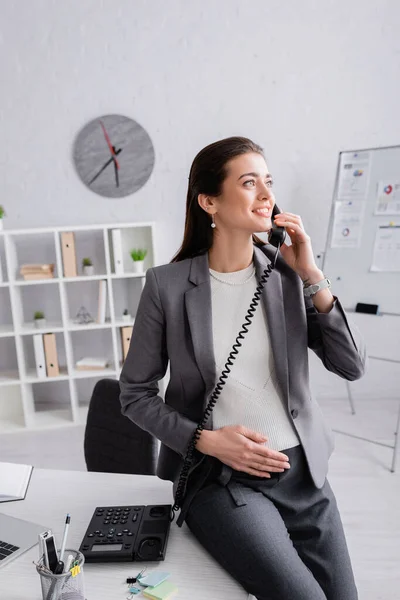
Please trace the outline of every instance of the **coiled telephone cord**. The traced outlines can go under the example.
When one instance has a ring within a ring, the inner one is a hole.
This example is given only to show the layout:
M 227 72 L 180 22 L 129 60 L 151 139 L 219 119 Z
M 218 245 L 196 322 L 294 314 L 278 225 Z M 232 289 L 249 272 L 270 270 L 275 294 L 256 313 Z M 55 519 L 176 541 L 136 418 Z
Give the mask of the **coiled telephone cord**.
M 264 271 L 261 277 L 245 317 L 245 320 L 232 348 L 224 368 L 221 373 L 219 380 L 215 387 L 209 402 L 204 412 L 202 419 L 198 424 L 194 433 L 189 443 L 188 448 L 180 474 L 174 501 L 171 513 L 171 521 L 174 521 L 174 512 L 177 512 L 181 508 L 187 482 L 194 457 L 195 448 L 198 441 L 208 419 L 225 384 L 232 365 L 238 353 L 238 349 L 242 345 L 241 341 L 248 329 L 260 299 L 263 288 L 275 266 L 279 250 L 278 246 L 271 262 Z

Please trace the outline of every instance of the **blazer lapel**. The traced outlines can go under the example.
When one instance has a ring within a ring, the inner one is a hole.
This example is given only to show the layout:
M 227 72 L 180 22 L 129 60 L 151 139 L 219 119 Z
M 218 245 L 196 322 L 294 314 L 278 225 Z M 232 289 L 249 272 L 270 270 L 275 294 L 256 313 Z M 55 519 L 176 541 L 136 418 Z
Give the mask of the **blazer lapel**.
M 285 400 L 288 402 L 289 389 L 288 370 L 288 354 L 286 324 L 284 309 L 284 303 L 281 274 L 276 268 L 269 276 L 262 291 L 261 300 L 265 308 L 266 312 L 270 341 L 273 353 L 276 372 Z M 273 246 L 266 245 L 262 249 L 254 245 L 254 261 L 256 268 L 256 273 L 257 281 L 260 281 L 264 271 L 272 260 L 276 250 Z M 278 262 L 281 260 L 278 254 Z
M 216 384 L 216 369 L 213 338 L 211 311 L 211 289 L 208 259 L 208 252 L 192 258 L 189 280 L 196 286 L 185 293 L 185 302 L 196 361 L 205 384 L 207 396 L 212 392 Z M 268 325 L 270 341 L 273 353 L 277 377 L 286 401 L 288 400 L 288 370 L 286 324 L 285 320 L 281 277 L 278 271 L 274 270 L 270 275 L 262 292 L 260 301 L 265 308 Z M 256 276 L 258 282 L 270 262 L 276 250 L 272 247 L 264 246 L 263 249 L 254 246 L 254 253 L 253 257 L 256 269 Z
M 216 383 L 216 366 L 215 361 L 212 322 L 211 288 L 208 261 L 208 253 L 192 258 L 189 280 L 197 286 L 185 292 L 185 305 L 188 317 L 190 329 L 196 361 L 205 384 L 206 392 L 207 396 L 211 393 Z

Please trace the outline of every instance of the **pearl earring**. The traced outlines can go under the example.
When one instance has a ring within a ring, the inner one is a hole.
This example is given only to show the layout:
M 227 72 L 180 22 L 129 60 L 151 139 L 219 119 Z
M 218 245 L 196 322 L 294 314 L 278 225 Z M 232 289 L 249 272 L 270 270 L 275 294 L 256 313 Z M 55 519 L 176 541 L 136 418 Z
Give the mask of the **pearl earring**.
M 214 215 L 212 215 L 212 220 L 211 227 L 214 228 L 216 227 L 216 225 L 214 221 Z M 208 207 L 206 207 L 206 210 L 208 210 Z

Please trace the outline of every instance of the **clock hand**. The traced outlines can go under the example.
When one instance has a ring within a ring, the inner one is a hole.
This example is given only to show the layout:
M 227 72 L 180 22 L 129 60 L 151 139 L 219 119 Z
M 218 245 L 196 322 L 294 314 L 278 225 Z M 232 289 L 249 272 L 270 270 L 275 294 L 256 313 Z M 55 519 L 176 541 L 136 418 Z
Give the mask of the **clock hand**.
M 94 177 L 89 181 L 88 185 L 91 185 L 105 169 L 111 162 L 115 161 L 114 157 L 111 157 L 102 167 Z M 122 150 L 122 148 L 119 149 L 115 151 L 115 155 L 118 155 Z
M 113 159 L 114 163 L 115 178 L 116 182 L 116 187 L 119 187 L 119 178 L 117 164 L 115 159 Z
M 115 150 L 111 143 L 110 139 L 104 125 L 102 121 L 100 121 L 101 126 L 108 146 L 113 157 L 114 155 L 115 157 Z M 119 169 L 119 165 L 117 160 L 115 158 L 115 164 L 116 162 L 117 169 Z

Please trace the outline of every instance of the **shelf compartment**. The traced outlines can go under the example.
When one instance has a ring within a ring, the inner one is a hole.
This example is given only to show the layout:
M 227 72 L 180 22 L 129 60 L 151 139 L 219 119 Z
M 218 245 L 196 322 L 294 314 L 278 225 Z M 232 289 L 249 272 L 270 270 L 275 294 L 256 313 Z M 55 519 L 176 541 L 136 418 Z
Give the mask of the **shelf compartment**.
M 20 283 L 27 283 L 31 284 L 40 281 L 54 281 L 51 279 L 25 281 L 20 274 L 20 267 L 24 264 L 54 264 L 54 277 L 58 278 L 54 233 L 50 232 L 42 233 L 32 230 L 32 232 L 27 232 L 21 234 L 11 233 L 9 239 L 12 249 L 11 264 L 13 271 L 10 276 Z
M 14 337 L 0 337 L 0 385 L 8 385 L 11 383 L 16 383 L 19 381 L 18 368 L 15 339 Z
M 49 331 L 49 323 L 56 324 L 56 328 L 60 328 L 62 321 L 61 310 L 60 291 L 58 286 L 33 286 L 21 287 L 17 292 L 21 309 L 20 311 L 21 319 L 21 328 L 24 330 L 31 328 L 35 333 Z M 41 310 L 44 314 L 47 322 L 43 329 L 36 328 L 34 321 L 34 313 Z
M 8 332 L 13 332 L 13 324 L 11 307 L 10 292 L 8 288 L 2 287 L 0 290 L 0 336 L 4 332 L 5 335 Z
M 67 319 L 69 324 L 69 328 L 73 328 L 79 330 L 81 325 L 74 322 L 77 318 L 78 312 L 84 308 L 94 321 L 90 323 L 82 323 L 82 326 L 106 325 L 110 320 L 108 291 L 106 282 L 106 324 L 101 324 L 97 323 L 99 302 L 100 286 L 101 277 L 97 281 L 89 279 L 85 281 L 79 277 L 79 281 L 70 281 L 65 285 L 68 311 Z
M 21 385 L 14 385 L 9 387 L 0 389 L 0 433 L 3 433 L 18 430 L 25 427 L 25 421 L 23 413 L 21 390 Z
M 28 335 L 21 337 L 23 346 L 25 362 L 25 368 L 26 376 L 23 380 L 29 383 L 42 382 L 46 383 L 50 381 L 68 379 L 66 356 L 65 347 L 65 342 L 63 333 L 55 333 L 56 340 L 57 356 L 60 375 L 55 377 L 51 376 L 47 376 L 44 378 L 37 377 L 36 363 L 34 354 L 33 335 Z M 34 334 L 43 334 L 43 332 L 38 329 Z
M 95 329 L 80 331 L 72 331 L 69 333 L 71 341 L 72 350 L 73 366 L 72 376 L 78 378 L 92 378 L 98 375 L 106 376 L 115 371 L 112 337 L 111 329 Z M 81 370 L 76 368 L 76 362 L 85 357 L 102 358 L 107 358 L 108 364 L 106 368 L 99 370 Z
M 118 250 L 114 251 L 113 238 L 112 230 L 120 230 L 119 238 L 120 237 L 122 257 L 122 270 L 121 274 L 130 275 L 134 274 L 143 277 L 143 273 L 138 275 L 134 270 L 133 261 L 129 253 L 133 249 L 143 248 L 148 250 L 143 264 L 144 270 L 154 265 L 154 254 L 152 240 L 152 226 L 127 227 L 121 228 L 117 227 L 110 227 L 107 232 L 110 251 L 110 257 L 111 269 L 113 274 L 118 274 L 116 267 L 116 259 L 119 255 Z
M 76 262 L 78 277 L 82 276 L 82 280 L 86 277 L 83 273 L 83 269 L 82 262 L 83 258 L 90 258 L 92 261 L 94 269 L 94 276 L 98 276 L 101 274 L 106 273 L 106 264 L 103 228 L 98 229 L 76 230 L 71 229 L 74 233 L 75 244 Z M 61 244 L 61 233 L 60 236 L 60 246 Z M 76 278 L 67 278 L 71 280 Z
M 29 390 L 30 400 L 30 413 L 29 417 L 30 425 L 34 427 L 44 427 L 49 425 L 58 424 L 62 425 L 72 421 L 72 411 L 70 399 L 69 382 L 60 378 L 51 378 L 47 381 L 41 380 L 26 386 Z
M 115 320 L 119 323 L 120 321 L 129 326 L 129 323 L 122 322 L 122 317 L 124 309 L 128 309 L 129 314 L 132 316 L 132 321 L 133 321 L 137 311 L 142 290 L 142 284 L 140 279 L 134 278 L 116 279 L 112 281 L 113 290 L 114 308 Z
M 0 370 L 0 387 L 14 385 L 19 383 L 20 381 L 18 371 L 17 369 L 13 370 Z

